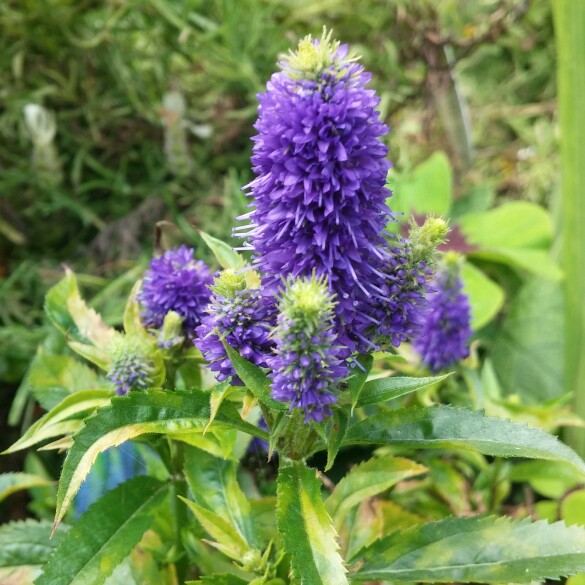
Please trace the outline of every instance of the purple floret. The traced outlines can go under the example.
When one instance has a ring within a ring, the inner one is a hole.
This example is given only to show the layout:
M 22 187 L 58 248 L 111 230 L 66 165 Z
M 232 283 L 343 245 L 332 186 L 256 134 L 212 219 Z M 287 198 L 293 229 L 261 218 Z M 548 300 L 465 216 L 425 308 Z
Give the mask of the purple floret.
M 145 325 L 149 327 L 158 328 L 162 326 L 166 314 L 170 311 L 174 311 L 179 314 L 184 321 L 183 326 L 187 334 L 192 334 L 195 328 L 200 325 L 206 307 L 211 297 L 211 293 L 208 287 L 213 280 L 209 269 L 204 262 L 194 259 L 194 249 L 183 246 L 166 251 L 162 256 L 152 259 L 146 272 L 138 299 L 143 306 L 142 318 Z
M 469 352 L 468 346 L 472 331 L 470 327 L 470 306 L 468 297 L 462 291 L 462 282 L 458 274 L 453 274 L 448 269 L 438 274 L 433 284 L 434 292 L 429 295 L 429 309 L 426 315 L 419 335 L 415 342 L 415 348 L 421 356 L 424 363 L 431 371 L 436 372 L 448 367 L 468 356 Z
M 384 187 L 390 163 L 386 160 L 387 148 L 379 138 L 389 132 L 376 110 L 379 100 L 374 91 L 365 87 L 371 77 L 359 64 L 346 60 L 347 46 L 337 49 L 332 65 L 310 80 L 286 69 L 273 75 L 265 92 L 259 96 L 260 103 L 252 161 L 256 179 L 248 185 L 256 208 L 245 217 L 251 220 L 249 243 L 255 252 L 255 266 L 265 275 L 267 286 L 277 288 L 285 276 L 325 276 L 337 302 L 335 309 L 340 338 L 351 350 L 366 351 L 372 348 L 363 335 L 369 325 L 377 282 L 384 278 L 382 271 L 389 252 L 382 233 L 390 218 L 386 200 L 392 193 Z
M 244 385 L 236 373 L 227 355 L 220 336 L 224 338 L 227 344 L 238 352 L 244 358 L 261 367 L 267 367 L 267 358 L 272 353 L 273 341 L 269 336 L 276 319 L 275 299 L 270 296 L 265 296 L 260 289 L 250 289 L 236 292 L 232 299 L 219 295 L 213 295 L 201 325 L 196 330 L 195 344 L 210 364 L 210 369 L 216 373 L 216 379 L 221 382 L 232 376 L 231 385 Z
M 116 395 L 125 395 L 132 390 L 145 390 L 149 387 L 151 370 L 147 364 L 137 356 L 130 353 L 119 357 L 115 360 L 106 376 L 108 380 L 114 384 L 115 388 Z

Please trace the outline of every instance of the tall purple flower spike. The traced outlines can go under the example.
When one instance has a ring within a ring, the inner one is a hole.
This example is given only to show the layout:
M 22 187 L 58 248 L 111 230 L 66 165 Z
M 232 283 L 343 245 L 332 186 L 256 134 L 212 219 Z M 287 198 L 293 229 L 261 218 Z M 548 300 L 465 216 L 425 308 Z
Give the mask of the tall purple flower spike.
M 144 277 L 142 288 L 138 296 L 139 301 L 143 307 L 142 320 L 146 326 L 158 328 L 162 326 L 165 317 L 169 311 L 175 311 L 183 320 L 183 325 L 186 333 L 192 335 L 196 327 L 200 325 L 206 307 L 209 302 L 211 295 L 209 288 L 213 280 L 209 269 L 204 262 L 194 259 L 194 249 L 183 246 L 166 251 L 162 256 L 152 259 Z
M 472 332 L 470 325 L 471 320 L 469 299 L 462 291 L 462 283 L 456 258 L 449 260 L 436 277 L 433 284 L 434 292 L 429 295 L 429 309 L 426 315 L 420 332 L 415 342 L 415 348 L 422 358 L 423 363 L 433 372 L 437 372 L 450 366 L 469 355 L 468 345 Z
M 374 91 L 365 87 L 371 77 L 348 51 L 347 46 L 341 46 L 324 33 L 321 40 L 303 39 L 297 51 L 281 64 L 283 71 L 273 74 L 265 93 L 259 95 L 260 103 L 252 161 L 256 178 L 248 185 L 255 210 L 239 219 L 250 218 L 249 245 L 255 252 L 255 265 L 265 276 L 265 285 L 277 289 L 283 276 L 324 276 L 336 298 L 336 313 L 340 340 L 352 351 L 367 351 L 373 347 L 364 337 L 365 329 L 372 324 L 371 312 L 375 294 L 380 293 L 389 251 L 382 233 L 390 218 L 386 200 L 392 193 L 384 187 L 390 163 L 386 160 L 387 148 L 380 139 L 389 131 L 376 110 L 379 100 Z

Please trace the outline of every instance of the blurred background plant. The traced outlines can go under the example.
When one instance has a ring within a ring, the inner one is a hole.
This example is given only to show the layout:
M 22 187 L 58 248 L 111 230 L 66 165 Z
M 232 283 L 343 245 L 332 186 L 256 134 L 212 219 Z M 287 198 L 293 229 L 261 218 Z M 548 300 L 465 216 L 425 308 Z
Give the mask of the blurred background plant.
M 0 399 L 2 415 L 3 445 L 8 446 L 38 415 L 32 396 L 45 408 L 43 389 L 71 386 L 71 375 L 83 386 L 88 371 L 72 370 L 67 358 L 53 360 L 54 379 L 35 377 L 35 366 L 46 367 L 46 355 L 64 354 L 63 340 L 42 318 L 44 292 L 62 276 L 61 263 L 75 267 L 81 287 L 108 324 L 119 325 L 123 303 L 153 249 L 170 240 L 196 245 L 200 258 L 211 259 L 196 230 L 229 240 L 234 219 L 248 204 L 240 189 L 252 177 L 249 160 L 258 93 L 262 90 L 281 54 L 308 32 L 319 33 L 323 24 L 333 28 L 337 37 L 357 48 L 381 98 L 380 110 L 393 131 L 387 138 L 394 167 L 388 181 L 395 194 L 389 202 L 399 221 L 439 214 L 450 218 L 453 229 L 447 247 L 465 255 L 464 282 L 472 302 L 474 337 L 472 354 L 453 379 L 419 399 L 461 402 L 553 430 L 564 424 L 581 424 L 569 411 L 563 387 L 563 301 L 557 255 L 558 148 L 556 114 L 555 47 L 550 4 L 544 0 L 366 0 L 357 4 L 339 0 L 82 0 L 6 0 L 0 4 L 0 300 Z M 53 465 L 58 470 L 58 459 L 34 457 L 26 466 Z M 409 371 L 409 364 L 398 359 L 378 367 Z M 10 459 L 12 468 L 22 468 L 22 460 Z M 483 462 L 473 464 L 481 475 Z

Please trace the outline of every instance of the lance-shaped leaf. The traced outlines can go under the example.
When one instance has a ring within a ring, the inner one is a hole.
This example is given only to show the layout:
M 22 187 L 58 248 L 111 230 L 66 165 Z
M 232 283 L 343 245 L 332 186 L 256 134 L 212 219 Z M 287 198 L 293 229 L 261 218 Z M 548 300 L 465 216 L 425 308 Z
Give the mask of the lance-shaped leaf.
M 115 330 L 107 326 L 95 310 L 87 306 L 80 295 L 75 274 L 67 268 L 65 277 L 48 291 L 45 300 L 45 310 L 52 323 L 68 338 L 83 344 L 90 343 L 101 349 L 105 349 L 111 341 L 115 334 Z
M 585 571 L 585 529 L 577 526 L 568 527 L 561 522 L 550 525 L 543 521 L 532 523 L 528 520 L 514 521 L 508 518 L 475 518 L 451 518 L 402 531 L 397 531 L 365 548 L 360 555 L 363 564 L 352 577 L 356 581 L 460 582 L 479 582 L 500 583 L 542 581 Z
M 357 358 L 357 362 L 348 381 L 348 388 L 352 406 L 352 413 L 353 415 L 353 410 L 356 406 L 363 388 L 373 364 L 373 356 L 368 354 L 369 355 L 361 355 Z
M 435 406 L 426 408 L 410 408 L 384 412 L 361 421 L 348 429 L 344 444 L 389 444 L 417 448 L 459 448 L 473 450 L 489 455 L 505 457 L 522 457 L 566 462 L 576 467 L 581 473 L 585 473 L 585 464 L 576 453 L 556 438 L 539 429 L 497 418 L 485 416 L 481 413 L 461 408 L 442 406 Z
M 221 240 L 217 239 L 202 231 L 198 232 L 211 251 L 222 268 L 227 269 L 229 268 L 234 269 L 243 268 L 245 265 L 245 259 L 229 245 Z
M 222 341 L 227 354 L 236 372 L 249 390 L 262 402 L 271 408 L 278 410 L 290 410 L 286 404 L 276 401 L 270 396 L 271 388 L 270 380 L 261 368 L 252 363 L 241 356 L 223 340 Z
M 136 477 L 122 484 L 108 493 L 90 507 L 64 536 L 54 553 L 44 567 L 36 585 L 101 585 L 105 580 L 133 549 L 153 522 L 159 507 L 169 491 L 169 485 L 150 477 Z
M 61 402 L 32 425 L 18 441 L 3 453 L 7 454 L 30 447 L 44 440 L 72 432 L 72 428 L 61 423 L 73 422 L 77 424 L 78 420 L 66 421 L 71 417 L 86 413 L 108 404 L 113 394 L 112 390 L 84 390 L 66 397 Z
M 6 473 L 0 474 L 0 502 L 12 494 L 24 490 L 31 488 L 51 485 L 51 482 L 45 478 L 34 474 L 18 472 L 10 472 Z
M 20 522 L 14 522 L 0 526 L 0 570 L 39 566 L 46 562 L 62 535 L 61 531 L 51 540 L 51 523 L 43 521 L 39 522 L 31 520 Z
M 345 568 L 338 550 L 337 536 L 323 502 L 321 494 L 321 483 L 317 477 L 315 470 L 309 469 L 303 462 L 294 462 L 289 465 L 280 468 L 278 479 L 277 498 L 277 508 L 278 528 L 282 535 L 285 551 L 290 557 L 292 571 L 296 580 L 303 585 L 348 585 Z
M 365 499 L 385 491 L 400 481 L 418 475 L 427 471 L 425 467 L 407 459 L 389 456 L 385 456 L 371 459 L 353 468 L 338 484 L 325 503 L 326 508 L 333 520 L 335 527 L 339 528 L 348 511 Z
M 342 409 L 335 409 L 332 416 L 331 426 L 327 438 L 326 436 L 327 448 L 327 461 L 325 471 L 327 471 L 332 467 L 338 452 L 342 444 L 348 425 L 348 415 L 346 411 Z
M 442 381 L 447 378 L 450 374 L 447 374 L 439 376 L 414 378 L 415 377 L 387 377 L 369 381 L 364 386 L 355 405 L 359 406 L 364 406 L 381 402 L 397 398 L 431 385 Z
M 195 448 L 186 447 L 184 469 L 186 478 L 196 504 L 216 514 L 228 523 L 239 536 L 242 542 L 246 543 L 250 549 L 258 546 L 258 535 L 256 529 L 251 520 L 251 514 L 250 505 L 237 480 L 237 463 L 217 457 Z
M 63 466 L 57 499 L 56 524 L 61 520 L 95 459 L 99 453 L 109 448 L 146 433 L 157 433 L 162 434 L 204 430 L 210 418 L 209 397 L 207 393 L 196 391 L 188 392 L 168 392 L 151 391 L 147 392 L 132 392 L 127 396 L 113 398 L 110 406 L 101 409 L 86 421 L 86 425 L 77 433 Z M 213 424 L 243 431 L 266 440 L 268 436 L 266 432 L 242 420 L 235 407 L 224 402 L 217 413 Z

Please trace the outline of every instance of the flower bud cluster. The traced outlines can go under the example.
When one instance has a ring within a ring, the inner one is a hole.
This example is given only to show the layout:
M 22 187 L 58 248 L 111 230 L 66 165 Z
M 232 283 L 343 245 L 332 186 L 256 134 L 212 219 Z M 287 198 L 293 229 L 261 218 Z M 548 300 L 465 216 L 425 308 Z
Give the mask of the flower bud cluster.
M 131 390 L 144 390 L 151 386 L 154 367 L 152 360 L 152 345 L 142 338 L 136 336 L 118 334 L 112 341 L 110 349 L 111 366 L 107 374 L 107 379 L 114 384 L 116 394 L 125 395 Z

